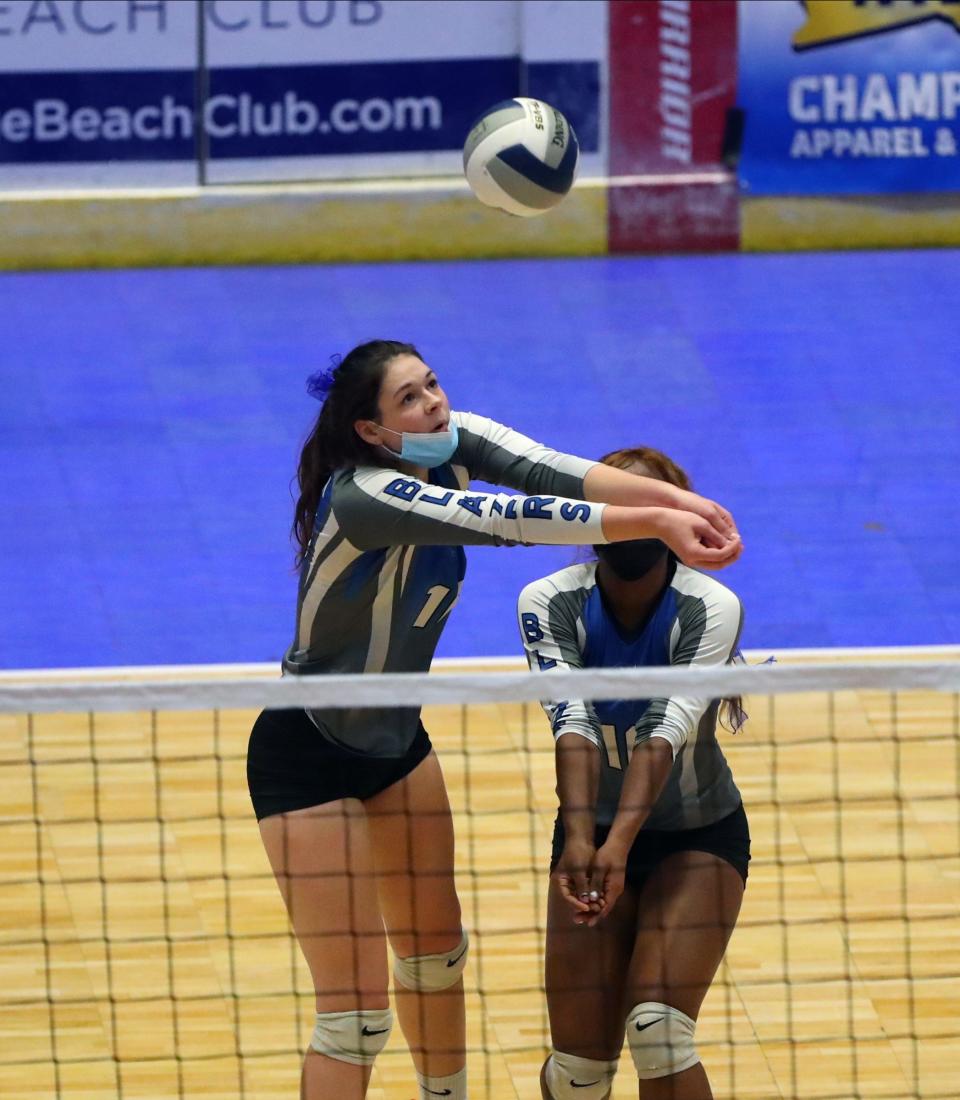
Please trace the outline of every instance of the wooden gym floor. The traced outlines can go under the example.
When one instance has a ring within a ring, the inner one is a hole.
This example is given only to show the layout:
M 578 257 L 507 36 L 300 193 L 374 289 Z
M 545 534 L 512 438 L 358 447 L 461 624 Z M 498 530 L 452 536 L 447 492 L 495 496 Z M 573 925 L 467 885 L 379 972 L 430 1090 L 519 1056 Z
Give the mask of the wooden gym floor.
M 297 1095 L 300 1053 L 312 1027 L 311 983 L 288 934 L 285 914 L 264 857 L 246 794 L 243 759 L 251 712 L 0 716 L 0 1094 L 5 1100 L 199 1097 L 287 1100 Z M 949 1098 L 960 1096 L 960 725 L 956 695 L 852 693 L 752 699 L 747 729 L 724 743 L 752 823 L 753 862 L 741 920 L 700 1019 L 697 1042 L 718 1100 Z M 456 815 L 459 885 L 473 947 L 467 974 L 471 1097 L 534 1100 L 547 1032 L 540 957 L 549 840 L 554 812 L 552 742 L 538 706 L 430 707 L 424 716 L 443 763 Z M 370 1100 L 410 1100 L 415 1094 L 412 1066 L 398 1027 L 374 1071 Z M 636 1080 L 625 1055 L 613 1100 L 637 1096 Z

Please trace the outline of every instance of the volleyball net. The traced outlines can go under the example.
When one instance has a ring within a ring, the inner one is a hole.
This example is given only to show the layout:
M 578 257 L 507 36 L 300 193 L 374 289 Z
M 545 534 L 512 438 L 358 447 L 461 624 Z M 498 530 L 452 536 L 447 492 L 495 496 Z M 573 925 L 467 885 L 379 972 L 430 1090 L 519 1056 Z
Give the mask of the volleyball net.
M 0 1095 L 13 1100 L 30 1097 L 242 1097 L 265 1100 L 296 1095 L 301 1059 L 313 1026 L 314 992 L 263 850 L 246 789 L 244 763 L 250 726 L 261 707 L 425 705 L 424 720 L 441 760 L 454 813 L 458 887 L 472 946 L 465 978 L 471 1096 L 500 1100 L 538 1096 L 537 1074 L 549 1042 L 542 963 L 550 841 L 556 808 L 553 741 L 538 698 L 644 698 L 681 693 L 716 699 L 744 693 L 749 720 L 737 737 L 718 733 L 750 816 L 753 858 L 741 918 L 697 1024 L 697 1045 L 718 1100 L 848 1100 L 852 1097 L 956 1098 L 960 1057 L 960 660 L 793 664 L 701 670 L 653 669 L 556 674 L 490 672 L 302 679 L 184 677 L 174 680 L 0 682 Z M 373 1069 L 372 1100 L 408 1100 L 416 1093 L 412 1064 L 398 1027 Z M 626 1054 L 612 1097 L 636 1097 L 636 1075 Z

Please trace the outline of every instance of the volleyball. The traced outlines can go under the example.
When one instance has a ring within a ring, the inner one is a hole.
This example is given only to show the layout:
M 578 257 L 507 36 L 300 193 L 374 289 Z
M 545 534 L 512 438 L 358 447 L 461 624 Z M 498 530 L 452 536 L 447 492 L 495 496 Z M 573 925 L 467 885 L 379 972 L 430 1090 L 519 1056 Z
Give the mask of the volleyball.
M 573 129 L 559 110 L 537 99 L 519 97 L 499 103 L 485 112 L 471 128 L 464 147 L 463 162 L 466 179 L 477 198 L 485 204 L 518 216 L 529 217 L 542 214 L 562 201 L 571 188 L 575 179 L 579 156 L 579 146 Z

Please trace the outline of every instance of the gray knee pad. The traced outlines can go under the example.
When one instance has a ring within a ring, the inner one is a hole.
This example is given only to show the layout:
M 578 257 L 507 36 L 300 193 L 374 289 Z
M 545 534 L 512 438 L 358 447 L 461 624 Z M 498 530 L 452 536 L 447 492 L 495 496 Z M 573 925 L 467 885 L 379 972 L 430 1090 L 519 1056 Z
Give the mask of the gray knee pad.
M 639 1080 L 654 1079 L 682 1072 L 700 1061 L 694 1044 L 695 1021 L 678 1009 L 658 1002 L 645 1002 L 634 1006 L 627 1018 L 627 1039 Z
M 309 1046 L 317 1053 L 355 1065 L 371 1065 L 388 1040 L 394 1022 L 390 1007 L 383 1009 L 317 1013 L 315 1027 Z
M 618 1064 L 617 1060 L 605 1061 L 588 1059 L 553 1050 L 544 1067 L 544 1079 L 553 1100 L 604 1100 L 609 1095 Z
M 469 944 L 467 933 L 463 929 L 461 940 L 455 948 L 447 952 L 435 954 L 395 959 L 394 974 L 396 981 L 406 989 L 422 992 L 437 992 L 448 988 L 456 983 L 465 968 Z

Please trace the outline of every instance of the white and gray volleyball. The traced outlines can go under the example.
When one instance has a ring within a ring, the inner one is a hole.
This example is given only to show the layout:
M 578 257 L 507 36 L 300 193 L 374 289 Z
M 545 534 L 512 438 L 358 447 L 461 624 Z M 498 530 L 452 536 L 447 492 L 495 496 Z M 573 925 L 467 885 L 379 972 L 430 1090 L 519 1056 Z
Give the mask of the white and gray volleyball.
M 575 180 L 579 157 L 579 146 L 573 129 L 560 111 L 540 100 L 520 97 L 498 103 L 483 114 L 471 129 L 464 146 L 463 161 L 466 178 L 477 198 L 486 205 L 523 217 L 539 216 L 560 203 L 570 190 Z

